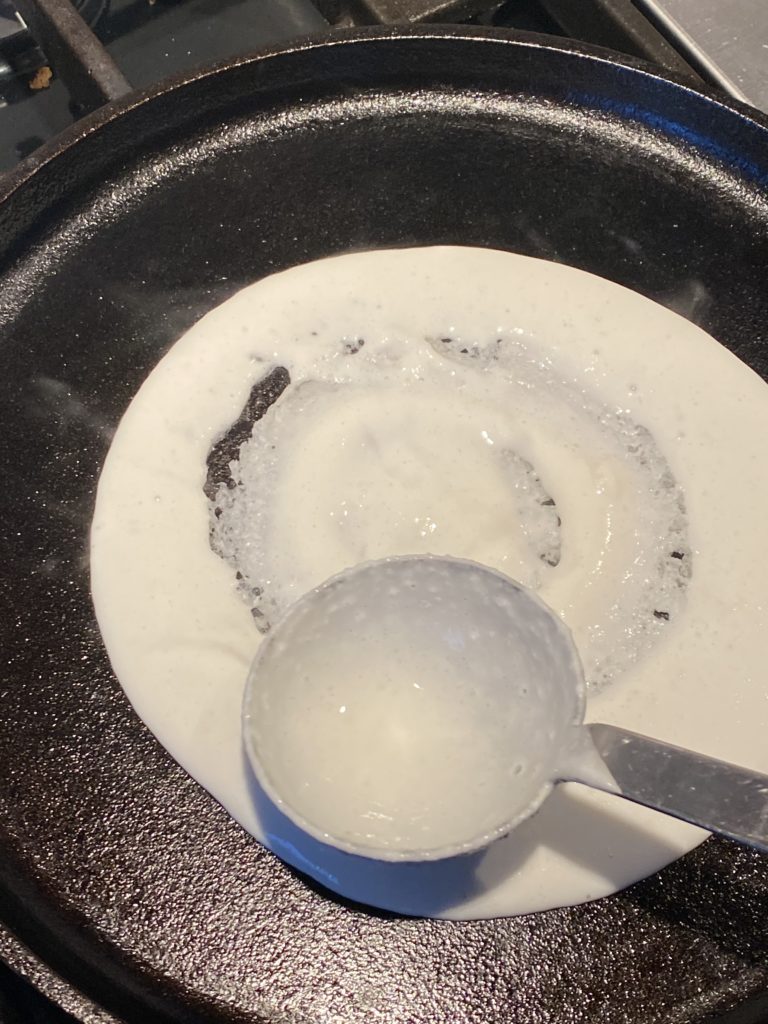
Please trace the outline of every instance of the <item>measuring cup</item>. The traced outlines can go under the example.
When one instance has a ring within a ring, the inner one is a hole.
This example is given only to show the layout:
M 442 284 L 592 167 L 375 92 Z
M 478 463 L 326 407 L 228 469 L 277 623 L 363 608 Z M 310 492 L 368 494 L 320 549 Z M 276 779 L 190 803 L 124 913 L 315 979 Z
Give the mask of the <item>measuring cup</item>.
M 243 733 L 246 752 L 261 787 L 282 812 L 307 833 L 346 852 L 388 861 L 436 860 L 481 849 L 533 815 L 559 781 L 575 781 L 609 792 L 768 851 L 768 776 L 610 725 L 583 723 L 587 684 L 569 629 L 541 599 L 503 574 L 470 561 L 437 556 L 407 556 L 366 563 L 335 576 L 294 603 L 262 643 L 248 675 L 243 706 Z

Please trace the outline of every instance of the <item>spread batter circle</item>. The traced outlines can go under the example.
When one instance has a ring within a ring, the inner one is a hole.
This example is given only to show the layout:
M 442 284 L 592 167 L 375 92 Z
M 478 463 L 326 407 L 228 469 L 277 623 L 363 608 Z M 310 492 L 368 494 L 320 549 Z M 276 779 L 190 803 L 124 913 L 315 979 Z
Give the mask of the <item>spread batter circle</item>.
M 457 247 L 355 253 L 291 269 L 242 290 L 195 325 L 163 358 L 141 387 L 118 428 L 100 479 L 91 538 L 92 590 L 99 625 L 116 674 L 139 715 L 173 756 L 250 832 L 286 861 L 351 899 L 427 917 L 477 918 L 528 912 L 597 899 L 651 873 L 702 841 L 705 832 L 576 784 L 561 786 L 534 818 L 481 854 L 433 864 L 381 864 L 338 852 L 303 834 L 266 801 L 249 773 L 240 743 L 241 698 L 248 667 L 272 618 L 304 591 L 349 564 L 384 555 L 428 551 L 483 561 L 535 588 L 572 628 L 590 683 L 587 715 L 766 771 L 768 708 L 762 676 L 768 645 L 760 573 L 768 555 L 760 441 L 768 429 L 768 393 L 762 380 L 702 330 L 636 293 L 569 267 L 508 253 Z M 242 437 L 212 475 L 212 457 L 251 409 Z M 742 501 L 745 480 L 754 497 Z

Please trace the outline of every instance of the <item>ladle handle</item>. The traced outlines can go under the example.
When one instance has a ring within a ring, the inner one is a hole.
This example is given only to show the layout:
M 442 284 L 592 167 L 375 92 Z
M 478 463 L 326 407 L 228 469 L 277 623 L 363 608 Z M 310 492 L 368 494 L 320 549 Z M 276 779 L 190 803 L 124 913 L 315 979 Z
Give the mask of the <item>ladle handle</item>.
M 596 748 L 616 782 L 619 794 L 628 799 L 671 815 L 756 848 L 768 853 L 768 776 L 685 749 L 610 725 L 592 724 L 587 727 Z

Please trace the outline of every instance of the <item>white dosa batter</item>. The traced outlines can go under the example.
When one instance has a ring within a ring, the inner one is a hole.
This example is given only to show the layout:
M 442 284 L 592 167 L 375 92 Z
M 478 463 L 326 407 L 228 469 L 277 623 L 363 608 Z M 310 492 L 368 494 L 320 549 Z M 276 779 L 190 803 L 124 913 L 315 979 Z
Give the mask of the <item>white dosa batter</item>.
M 267 617 L 322 578 L 366 557 L 427 550 L 480 559 L 536 587 L 572 628 L 593 683 L 587 719 L 611 722 L 767 771 L 768 700 L 761 676 L 768 646 L 761 580 L 768 550 L 760 443 L 768 428 L 768 394 L 760 378 L 699 328 L 633 292 L 571 268 L 490 250 L 441 248 L 357 254 L 296 268 L 245 289 L 199 321 L 151 373 L 120 424 L 101 475 L 92 532 L 92 587 L 97 616 L 115 672 L 139 714 L 174 757 L 252 833 L 290 863 L 350 898 L 409 913 L 465 918 L 521 913 L 594 899 L 644 877 L 700 842 L 705 833 L 615 798 L 574 786 L 561 786 L 536 816 L 483 854 L 430 865 L 380 864 L 331 850 L 300 832 L 263 799 L 246 770 L 239 733 L 243 683 Z M 293 383 L 257 426 L 233 473 L 238 489 L 220 495 L 225 522 L 214 542 L 262 592 L 256 622 L 228 563 L 210 550 L 208 502 L 203 492 L 209 449 L 238 417 L 254 384 L 275 365 L 287 366 Z M 692 566 L 691 579 L 664 576 L 662 527 Z M 530 493 L 552 499 L 562 521 L 558 528 L 530 516 Z M 669 598 L 670 620 L 648 621 L 648 599 Z M 254 536 L 250 556 L 239 539 L 252 513 Z M 338 523 L 346 509 L 354 517 L 350 530 Z M 271 485 L 254 498 L 253 480 Z M 652 486 L 660 466 L 664 487 Z

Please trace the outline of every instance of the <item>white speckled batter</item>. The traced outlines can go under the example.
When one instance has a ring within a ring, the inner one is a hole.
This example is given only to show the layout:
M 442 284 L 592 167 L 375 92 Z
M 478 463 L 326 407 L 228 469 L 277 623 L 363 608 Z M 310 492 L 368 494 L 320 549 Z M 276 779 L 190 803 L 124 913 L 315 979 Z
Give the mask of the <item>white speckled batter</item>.
M 97 615 L 115 671 L 139 714 L 173 755 L 250 831 L 288 861 L 348 896 L 399 911 L 450 917 L 480 917 L 531 911 L 603 896 L 653 871 L 700 841 L 704 833 L 608 795 L 562 785 L 536 816 L 483 854 L 432 864 L 379 864 L 331 850 L 300 832 L 267 803 L 247 773 L 240 742 L 240 704 L 245 676 L 261 637 L 242 589 L 264 621 L 325 576 L 363 558 L 428 550 L 479 559 L 535 586 L 572 628 L 593 685 L 587 715 L 766 770 L 768 698 L 761 674 L 768 650 L 761 574 L 768 554 L 761 444 L 768 428 L 768 402 L 764 382 L 700 329 L 632 292 L 570 268 L 489 250 L 442 248 L 352 255 L 297 268 L 247 288 L 201 320 L 164 358 L 142 387 L 120 425 L 101 476 L 92 533 L 92 585 Z M 209 504 L 203 492 L 208 451 L 239 415 L 253 385 L 276 364 L 288 367 L 293 383 L 259 424 L 234 469 L 235 491 L 218 495 L 225 519 L 214 542 L 246 578 L 238 589 L 233 568 L 208 545 Z M 241 539 L 249 508 L 255 515 L 249 556 Z M 252 494 L 252 482 L 270 483 L 266 502 Z

